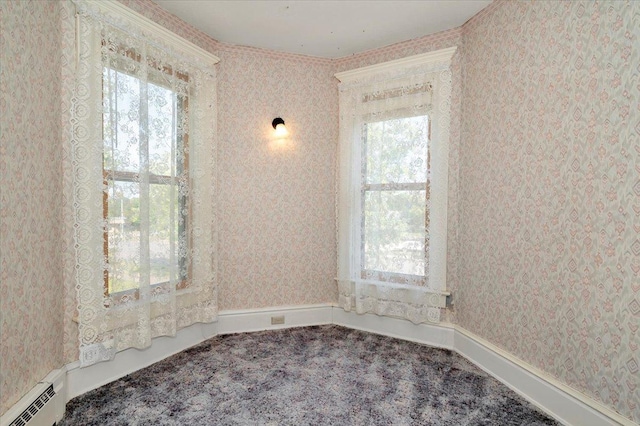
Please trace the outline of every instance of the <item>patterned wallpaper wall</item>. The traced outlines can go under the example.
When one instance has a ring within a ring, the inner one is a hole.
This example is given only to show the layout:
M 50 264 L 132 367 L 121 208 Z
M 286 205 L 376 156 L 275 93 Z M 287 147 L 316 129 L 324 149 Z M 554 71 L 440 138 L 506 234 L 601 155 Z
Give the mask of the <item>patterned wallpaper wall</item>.
M 335 148 L 337 141 L 337 91 L 330 60 L 230 45 L 214 41 L 148 0 L 121 0 L 124 4 L 220 57 L 218 68 L 219 139 L 218 160 L 220 233 L 219 238 L 219 309 L 224 310 L 331 302 L 336 299 L 334 189 Z M 271 122 L 278 115 L 284 119 L 291 133 L 288 139 L 280 142 L 273 140 Z
M 640 190 L 639 54 L 640 2 L 496 2 L 461 28 L 332 61 L 218 43 L 147 0 L 120 0 L 124 4 L 219 56 L 219 148 L 221 309 L 243 309 L 335 301 L 334 167 L 338 125 L 336 72 L 457 45 L 459 49 L 453 60 L 452 136 L 450 145 L 448 283 L 457 301 L 448 318 L 630 418 L 640 422 L 639 324 L 640 320 Z M 13 237 L 2 241 L 1 294 L 13 294 L 0 299 L 2 316 L 0 412 L 5 410 L 47 372 L 59 366 L 62 360 L 60 312 L 64 307 L 64 361 L 78 359 L 72 253 L 56 254 L 59 240 L 71 250 L 72 230 L 60 224 L 60 203 L 64 214 L 69 206 L 64 195 L 70 178 L 58 166 L 69 161 L 56 133 L 66 129 L 73 41 L 72 10 L 67 0 L 56 2 L 2 1 L 3 108 L 0 167 L 2 171 L 2 234 Z M 273 140 L 270 123 L 275 116 L 283 116 L 292 134 L 286 141 Z M 42 370 L 24 371 L 24 358 L 35 355 Z M 63 264 L 65 299 L 56 298 L 63 279 L 55 266 Z M 39 66 L 33 66 L 24 59 L 28 53 Z
M 220 252 L 219 275 L 222 281 L 219 296 L 221 310 L 322 303 L 336 301 L 336 256 L 334 194 L 334 174 L 338 124 L 336 83 L 330 61 L 225 45 L 217 52 L 221 59 L 219 70 L 219 182 Z M 290 134 L 286 140 L 274 140 L 271 121 L 278 116 L 284 119 Z
M 457 294 L 457 317 L 459 324 L 576 389 L 600 401 L 639 423 L 640 419 L 640 2 L 629 1 L 531 2 L 502 2 L 465 25 L 464 91 L 460 181 L 461 195 L 460 284 Z
M 3 413 L 52 370 L 62 366 L 62 300 L 59 296 L 62 290 L 61 257 L 59 253 L 60 229 L 60 92 L 59 79 L 60 67 L 59 48 L 58 5 L 53 2 L 27 2 L 16 0 L 2 0 L 0 4 L 0 46 L 2 69 L 0 77 L 0 211 L 1 254 L 0 259 L 0 414 Z

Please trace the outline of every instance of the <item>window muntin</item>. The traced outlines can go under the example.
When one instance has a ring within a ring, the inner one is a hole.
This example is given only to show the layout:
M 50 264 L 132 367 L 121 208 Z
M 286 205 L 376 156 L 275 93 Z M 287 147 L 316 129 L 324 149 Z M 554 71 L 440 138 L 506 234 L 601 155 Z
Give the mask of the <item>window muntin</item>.
M 428 224 L 429 172 L 429 136 L 430 124 L 428 115 L 419 115 L 365 123 L 362 128 L 361 245 L 361 279 L 394 282 L 425 281 L 427 273 Z
M 103 175 L 106 188 L 103 203 L 105 223 L 104 252 L 107 266 L 105 272 L 105 295 L 126 295 L 132 293 L 137 299 L 139 284 L 146 283 L 157 286 L 171 283 L 182 289 L 188 285 L 189 263 L 187 259 L 189 206 L 188 201 L 188 132 L 185 124 L 189 104 L 187 95 L 171 89 L 167 81 L 172 74 L 171 70 L 163 69 L 148 74 L 151 81 L 145 82 L 125 71 L 133 71 L 139 64 L 139 57 L 128 50 L 116 67 L 103 67 Z M 187 81 L 186 76 L 178 74 L 179 81 Z M 171 276 L 176 269 L 179 276 Z

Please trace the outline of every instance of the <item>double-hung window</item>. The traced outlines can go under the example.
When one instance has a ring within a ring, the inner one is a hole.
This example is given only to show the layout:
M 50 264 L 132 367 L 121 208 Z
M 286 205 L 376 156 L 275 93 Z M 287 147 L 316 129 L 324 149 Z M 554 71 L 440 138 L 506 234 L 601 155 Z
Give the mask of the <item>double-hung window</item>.
M 116 2 L 76 0 L 76 72 L 70 108 L 71 131 L 69 137 L 72 185 L 69 196 L 73 203 L 73 220 L 80 362 L 84 366 L 112 358 L 118 350 L 148 347 L 156 336 L 175 335 L 179 329 L 198 322 L 211 322 L 217 317 L 216 226 L 216 77 L 216 57 Z
M 426 251 L 428 247 L 428 230 L 429 170 L 429 119 L 427 114 L 362 123 L 362 171 L 361 194 L 362 217 L 361 234 L 361 278 L 377 281 L 422 283 L 428 273 Z
M 450 60 L 456 48 L 452 48 L 387 63 L 339 73 L 340 133 L 338 156 L 338 277 L 339 303 L 345 310 L 404 318 L 416 322 L 438 322 L 446 300 L 447 206 L 448 184 L 448 146 L 450 121 L 451 81 Z
M 188 91 L 188 75 L 174 71 L 169 68 L 154 69 L 153 58 L 147 58 L 148 64 L 140 64 L 140 56 L 131 50 L 124 50 L 103 71 L 103 134 L 104 142 L 103 165 L 104 182 L 107 188 L 104 192 L 104 216 L 107 223 L 104 240 L 105 268 L 105 293 L 110 296 L 139 296 L 139 285 L 147 283 L 152 286 L 171 285 L 179 289 L 188 287 L 189 269 L 188 247 L 189 243 L 189 176 Z M 135 76 L 136 69 L 145 65 L 152 68 L 146 75 L 147 82 Z

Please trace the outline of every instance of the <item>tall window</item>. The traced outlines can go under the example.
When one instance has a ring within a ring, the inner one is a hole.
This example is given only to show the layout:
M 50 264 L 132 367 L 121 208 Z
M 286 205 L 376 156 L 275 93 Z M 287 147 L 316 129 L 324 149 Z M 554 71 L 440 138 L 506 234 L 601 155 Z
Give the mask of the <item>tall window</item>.
M 73 220 L 74 238 L 80 362 L 84 366 L 113 358 L 118 350 L 150 347 L 153 337 L 173 335 L 180 329 L 195 323 L 215 321 L 217 313 L 215 185 L 216 165 L 216 57 L 130 10 L 118 2 L 92 2 L 76 1 L 77 14 L 77 60 L 75 84 L 70 107 L 71 132 L 69 139 L 73 183 L 68 197 L 73 200 Z
M 404 318 L 416 323 L 438 321 L 446 300 L 448 156 L 451 92 L 451 73 L 449 66 L 456 47 L 336 74 L 339 80 L 340 124 L 337 219 L 338 225 L 338 277 L 339 303 L 345 310 Z
M 426 252 L 428 245 L 428 214 L 427 205 L 429 194 L 428 172 L 429 158 L 428 146 L 429 130 L 429 120 L 427 114 L 413 117 L 399 118 L 363 124 L 362 196 L 362 278 L 380 281 L 403 282 L 410 278 L 418 281 L 427 275 Z
M 174 283 L 180 288 L 187 287 L 188 271 L 187 245 L 188 241 L 188 127 L 179 123 L 188 123 L 188 95 L 165 86 L 172 73 L 170 69 L 150 73 L 149 81 L 145 82 L 120 70 L 104 67 L 103 72 L 103 122 L 104 146 L 103 163 L 105 183 L 108 189 L 104 193 L 104 215 L 107 222 L 104 248 L 107 261 L 105 273 L 105 291 L 110 295 L 127 292 L 136 294 L 141 282 L 148 280 L 150 285 Z M 140 60 L 130 50 L 123 58 L 123 62 Z M 187 75 L 179 75 L 180 81 L 188 82 Z

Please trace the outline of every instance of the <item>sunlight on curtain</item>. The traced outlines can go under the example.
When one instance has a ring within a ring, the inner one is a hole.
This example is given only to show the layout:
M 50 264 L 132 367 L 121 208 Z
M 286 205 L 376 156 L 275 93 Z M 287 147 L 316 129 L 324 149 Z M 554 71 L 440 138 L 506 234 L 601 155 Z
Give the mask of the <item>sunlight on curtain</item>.
M 72 125 L 71 146 L 73 169 L 75 247 L 80 356 L 82 367 L 113 358 L 116 352 L 130 347 L 141 348 L 149 346 L 153 337 L 176 334 L 176 330 L 197 322 L 211 322 L 217 317 L 217 279 L 215 273 L 215 240 L 214 189 L 216 114 L 216 71 L 209 62 L 165 44 L 129 21 L 100 10 L 93 2 L 75 1 L 78 12 L 78 58 L 76 83 L 72 101 Z
M 339 305 L 346 310 L 404 318 L 416 323 L 439 321 L 446 294 L 446 206 L 448 145 L 450 121 L 451 77 L 449 66 L 454 49 L 444 56 L 435 51 L 436 60 L 429 60 L 429 55 L 419 55 L 425 59 L 392 65 L 382 64 L 379 71 L 365 68 L 338 74 L 340 102 L 340 129 L 337 214 L 338 220 L 338 271 Z

